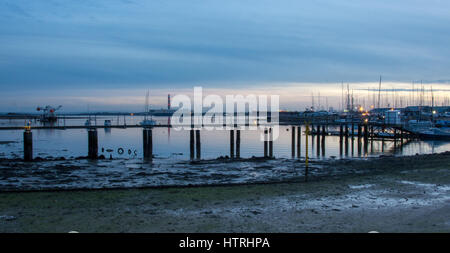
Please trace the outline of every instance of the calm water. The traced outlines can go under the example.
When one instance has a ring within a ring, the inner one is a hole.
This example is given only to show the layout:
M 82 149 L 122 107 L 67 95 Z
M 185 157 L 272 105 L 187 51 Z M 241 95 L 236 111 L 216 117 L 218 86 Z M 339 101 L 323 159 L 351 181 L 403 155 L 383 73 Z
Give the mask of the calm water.
M 50 156 L 57 157 L 63 156 L 67 158 L 87 155 L 87 130 L 83 129 L 50 130 L 45 129 L 33 129 L 34 156 L 46 157 Z M 343 143 L 342 157 L 359 157 L 376 156 L 382 154 L 409 155 L 441 152 L 450 150 L 450 143 L 437 141 L 417 141 L 395 146 L 393 141 L 379 141 L 369 142 L 365 151 L 363 143 L 358 149 L 358 140 L 354 138 L 353 145 L 350 137 L 347 152 Z M 98 129 L 99 153 L 109 157 L 110 153 L 115 158 L 142 158 L 142 128 L 114 129 Z M 158 159 L 181 160 L 189 160 L 189 131 L 183 130 L 178 131 L 166 128 L 154 128 L 153 133 L 154 154 Z M 229 155 L 229 131 L 213 130 L 215 131 L 201 131 L 202 158 L 209 159 Z M 21 157 L 23 146 L 23 130 L 2 130 L 0 134 L 0 158 L 6 158 Z M 324 141 L 325 147 L 324 149 L 321 142 L 318 150 L 317 137 L 309 138 L 309 157 L 320 159 L 334 157 L 341 158 L 339 136 L 327 136 Z M 263 144 L 259 139 L 262 130 L 255 131 L 243 130 L 241 134 L 241 157 L 263 156 Z M 291 131 L 289 126 L 280 126 L 280 137 L 274 141 L 274 155 L 278 157 L 291 158 Z M 114 125 L 124 123 L 124 116 L 117 117 L 96 117 L 96 125 L 103 125 L 104 119 L 110 119 Z M 26 120 L 0 120 L 0 126 L 23 126 Z M 66 119 L 64 123 L 62 119 L 56 124 L 63 125 L 83 125 L 86 119 Z M 136 116 L 126 116 L 126 124 L 138 124 L 143 118 Z M 168 117 L 153 117 L 159 124 L 168 124 Z M 305 156 L 305 136 L 302 134 L 301 145 L 301 155 Z M 126 151 L 121 155 L 117 152 L 120 147 Z M 36 126 L 39 122 L 33 122 Z

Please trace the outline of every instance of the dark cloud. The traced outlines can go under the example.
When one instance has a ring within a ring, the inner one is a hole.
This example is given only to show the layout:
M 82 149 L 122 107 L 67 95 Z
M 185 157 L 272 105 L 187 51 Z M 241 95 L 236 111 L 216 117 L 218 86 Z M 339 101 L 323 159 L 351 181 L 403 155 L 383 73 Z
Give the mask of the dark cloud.
M 308 2 L 251 0 L 239 1 L 179 1 L 66 0 L 62 1 L 38 0 L 4 0 L 0 5 L 0 23 L 0 84 L 2 88 L 12 90 L 20 88 L 34 89 L 95 88 L 160 87 L 187 88 L 196 83 L 212 87 L 216 84 L 250 82 L 254 83 L 287 82 L 354 82 L 375 81 L 381 73 L 386 80 L 398 81 L 447 79 L 450 62 L 450 16 L 448 12 L 450 5 L 447 1 L 420 1 L 416 0 L 388 1 L 312 1 Z

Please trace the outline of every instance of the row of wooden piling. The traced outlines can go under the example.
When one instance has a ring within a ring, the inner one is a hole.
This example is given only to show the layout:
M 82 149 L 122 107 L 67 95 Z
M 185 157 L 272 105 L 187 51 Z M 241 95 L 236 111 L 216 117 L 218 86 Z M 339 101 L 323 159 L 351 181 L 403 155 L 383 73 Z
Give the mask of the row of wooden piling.
M 190 129 L 190 159 L 192 160 L 196 159 L 201 160 L 201 150 L 200 129 Z M 94 128 L 88 129 L 88 159 L 98 159 L 98 131 Z M 143 128 L 143 158 L 146 160 L 152 160 L 153 156 L 152 128 Z M 230 130 L 230 159 L 240 158 L 241 130 Z M 32 139 L 32 132 L 28 128 L 24 133 L 24 160 L 29 161 L 33 160 Z M 264 145 L 264 157 L 273 157 L 273 128 L 264 129 L 265 138 Z
M 190 160 L 201 159 L 201 151 L 200 130 L 190 129 Z M 98 159 L 98 131 L 94 128 L 88 129 L 88 159 Z M 143 158 L 146 160 L 152 160 L 153 156 L 152 129 L 150 128 L 143 128 Z M 241 130 L 230 130 L 230 159 L 240 158 Z M 264 131 L 264 158 L 273 158 L 273 128 L 266 128 Z M 29 129 L 24 132 L 24 160 L 28 161 L 32 161 L 32 133 Z M 294 158 L 295 150 L 295 128 L 297 128 L 297 157 L 300 157 L 301 151 L 301 126 L 296 127 L 292 126 L 292 155 Z
M 357 137 L 359 138 L 364 137 L 365 140 L 368 140 L 369 136 L 368 124 L 358 124 L 358 130 Z M 345 125 L 340 125 L 340 127 L 339 136 L 341 140 L 344 136 L 347 138 L 350 136 L 349 131 L 349 127 L 346 123 Z M 352 123 L 352 131 L 351 135 L 352 137 L 355 136 L 354 130 L 354 126 Z M 373 138 L 374 133 L 373 132 L 373 127 L 372 125 L 370 134 Z
M 190 129 L 190 160 L 201 160 L 201 152 L 200 129 Z M 302 130 L 301 126 L 291 126 L 291 153 L 292 157 L 301 158 L 301 140 Z M 152 128 L 143 128 L 143 159 L 151 161 L 153 158 L 153 143 Z M 240 158 L 241 130 L 229 130 L 230 154 L 230 159 Z M 92 128 L 88 130 L 88 159 L 98 159 L 98 137 L 96 128 Z M 273 128 L 264 128 L 264 158 L 273 158 Z M 32 133 L 30 129 L 26 129 L 23 134 L 24 138 L 24 160 L 29 161 L 33 160 Z M 365 143 L 368 143 L 369 135 L 373 140 L 374 132 L 373 126 L 369 129 L 368 124 L 358 124 L 358 131 L 357 136 L 359 140 L 363 138 Z M 344 136 L 345 138 L 346 151 L 348 146 L 348 138 L 350 135 L 349 124 L 341 124 L 339 128 L 340 146 L 341 155 Z M 320 149 L 320 136 L 326 136 L 327 134 L 325 125 L 310 125 L 312 132 L 316 126 L 317 145 L 318 153 Z M 399 137 L 403 143 L 403 131 L 399 130 L 401 134 L 397 135 L 397 130 L 394 130 L 394 138 Z M 322 153 L 324 153 L 324 142 L 325 138 L 322 138 Z M 354 135 L 354 127 L 352 127 L 352 139 Z M 306 131 L 310 128 L 307 126 Z

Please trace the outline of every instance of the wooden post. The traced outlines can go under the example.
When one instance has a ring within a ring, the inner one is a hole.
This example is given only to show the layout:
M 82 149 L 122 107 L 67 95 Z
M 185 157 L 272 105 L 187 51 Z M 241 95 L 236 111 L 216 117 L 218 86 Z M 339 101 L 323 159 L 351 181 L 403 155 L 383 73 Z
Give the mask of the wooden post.
M 361 124 L 358 124 L 358 133 L 357 134 L 359 140 L 362 136 L 362 128 Z
M 397 129 L 394 128 L 393 132 L 394 131 L 393 135 L 394 137 L 394 143 L 393 147 L 394 149 L 394 153 L 396 152 L 397 146 Z
M 32 133 L 30 129 L 26 129 L 23 134 L 24 144 L 24 160 L 27 161 L 31 161 L 33 160 L 33 156 Z
M 149 151 L 148 153 L 150 162 L 152 159 L 153 161 L 153 149 L 152 130 L 151 128 L 147 131 L 149 131 L 148 137 L 148 141 L 147 143 Z
M 236 158 L 240 158 L 240 130 L 236 130 Z
M 364 125 L 364 154 L 366 155 L 368 152 L 368 135 L 369 133 L 368 128 L 368 124 L 367 121 Z
M 200 131 L 198 128 L 196 131 L 196 159 L 199 160 L 201 159 L 201 146 L 200 135 Z
M 374 153 L 373 148 L 374 144 L 373 139 L 370 143 L 371 147 L 370 146 L 371 154 L 373 154 Z
M 297 158 L 300 158 L 301 156 L 301 126 L 298 126 L 297 129 Z
M 269 128 L 269 157 L 272 158 L 273 158 L 273 129 L 271 128 Z
M 374 138 L 374 127 L 375 126 L 371 125 L 371 133 L 370 135 L 371 137 L 372 142 Z
M 367 144 L 368 138 L 368 125 L 366 122 L 364 125 L 364 140 Z
M 230 159 L 233 159 L 234 157 L 234 130 L 230 130 Z
M 352 135 L 351 140 L 351 155 L 353 158 L 354 154 L 354 138 Z
M 98 157 L 98 139 L 97 130 L 92 128 L 88 130 L 88 158 L 91 159 L 97 159 Z
M 360 134 L 358 134 L 358 140 L 357 138 L 358 143 L 358 147 L 357 145 L 358 151 L 358 157 L 361 157 L 361 148 L 362 142 Z M 360 126 L 359 127 L 360 129 Z
M 266 129 L 264 129 L 264 157 L 267 158 L 268 156 L 268 130 Z
M 321 146 L 320 141 L 320 125 L 318 125 L 317 128 L 316 137 L 317 141 L 316 152 L 316 156 L 319 157 L 320 155 L 320 144 Z
M 345 155 L 347 158 L 348 154 L 348 150 L 349 146 L 348 143 L 349 145 L 348 140 L 348 125 L 346 125 L 345 128 L 345 148 L 344 146 L 345 150 Z
M 305 182 L 307 182 L 308 170 L 308 164 L 309 160 L 308 153 L 308 140 L 309 130 L 309 126 L 310 125 L 306 124 L 305 135 Z
M 325 125 L 323 125 L 322 128 L 322 134 L 321 147 L 322 157 L 325 157 L 325 135 L 326 137 Z
M 151 161 L 153 157 L 153 153 L 152 136 L 152 129 L 150 128 L 144 128 L 143 131 L 143 144 L 144 160 Z
M 194 160 L 194 151 L 195 153 L 194 146 L 194 129 L 191 129 L 190 132 L 190 159 L 193 160 Z
M 291 155 L 293 159 L 295 156 L 295 128 L 296 127 L 292 126 L 291 133 Z
M 148 132 L 146 128 L 144 128 L 143 131 L 143 156 L 144 160 L 148 158 L 148 143 L 147 145 L 148 139 Z

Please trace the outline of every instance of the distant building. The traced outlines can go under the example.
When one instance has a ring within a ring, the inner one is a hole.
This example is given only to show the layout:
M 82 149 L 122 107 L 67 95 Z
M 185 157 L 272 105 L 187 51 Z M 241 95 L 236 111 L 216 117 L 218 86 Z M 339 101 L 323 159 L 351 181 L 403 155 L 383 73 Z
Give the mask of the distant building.
M 402 109 L 402 114 L 407 118 L 416 118 L 420 117 L 425 114 L 431 114 L 432 110 L 430 106 L 409 106 Z
M 387 124 L 394 125 L 392 124 L 398 125 L 396 124 L 401 124 L 401 115 L 400 110 L 389 110 L 384 112 L 384 123 Z
M 450 113 L 450 106 L 437 106 L 433 108 L 436 112 L 441 114 Z
M 370 109 L 370 114 L 382 114 L 386 111 L 393 109 L 391 108 L 375 108 L 371 110 Z

